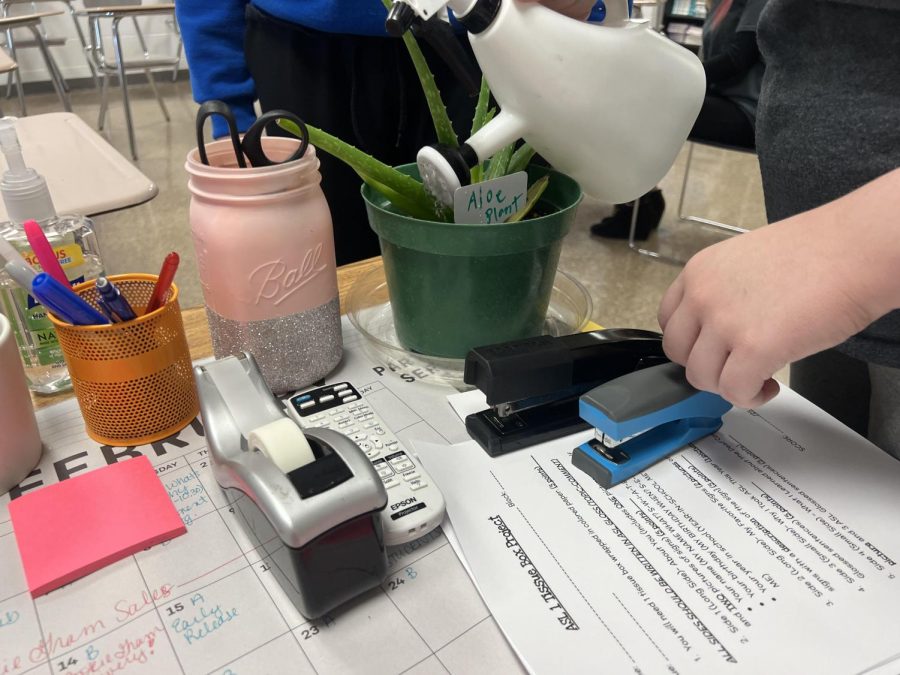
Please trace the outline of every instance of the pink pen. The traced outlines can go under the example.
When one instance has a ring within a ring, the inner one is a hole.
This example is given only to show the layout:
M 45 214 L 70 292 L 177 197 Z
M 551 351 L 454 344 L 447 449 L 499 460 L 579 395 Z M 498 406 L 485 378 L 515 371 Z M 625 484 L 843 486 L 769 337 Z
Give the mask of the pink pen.
M 35 220 L 26 220 L 23 225 L 29 243 L 43 271 L 67 287 L 71 286 L 58 260 L 54 251 L 40 225 Z

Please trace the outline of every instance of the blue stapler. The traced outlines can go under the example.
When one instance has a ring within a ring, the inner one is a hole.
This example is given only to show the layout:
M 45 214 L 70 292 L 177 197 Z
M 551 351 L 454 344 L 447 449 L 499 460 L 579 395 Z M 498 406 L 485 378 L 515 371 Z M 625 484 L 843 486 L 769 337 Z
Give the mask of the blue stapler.
M 684 368 L 676 363 L 667 363 L 627 374 L 595 388 L 580 397 L 579 415 L 597 430 L 599 438 L 592 439 L 574 450 L 572 460 L 575 467 L 585 472 L 602 487 L 610 488 L 630 478 L 695 441 L 718 430 L 722 424 L 722 416 L 733 406 L 718 395 L 694 389 L 686 380 Z M 616 444 L 606 442 L 611 438 Z

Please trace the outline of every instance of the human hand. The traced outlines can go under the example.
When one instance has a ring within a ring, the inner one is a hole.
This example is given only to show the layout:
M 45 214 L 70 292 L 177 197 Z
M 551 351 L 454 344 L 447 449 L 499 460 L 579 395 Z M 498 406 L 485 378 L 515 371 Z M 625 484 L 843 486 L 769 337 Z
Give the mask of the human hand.
M 696 388 L 717 393 L 739 407 L 755 407 L 769 400 L 779 391 L 772 374 L 787 364 L 842 342 L 897 305 L 895 278 L 898 260 L 897 225 L 897 196 L 879 193 L 880 201 L 865 190 L 896 190 L 900 172 L 894 172 L 835 202 L 710 247 L 693 256 L 664 296 L 658 314 L 666 355 L 686 367 L 687 380 Z
M 586 19 L 589 15 L 597 0 L 521 0 L 524 2 L 538 2 L 548 8 L 572 18 L 581 19 Z

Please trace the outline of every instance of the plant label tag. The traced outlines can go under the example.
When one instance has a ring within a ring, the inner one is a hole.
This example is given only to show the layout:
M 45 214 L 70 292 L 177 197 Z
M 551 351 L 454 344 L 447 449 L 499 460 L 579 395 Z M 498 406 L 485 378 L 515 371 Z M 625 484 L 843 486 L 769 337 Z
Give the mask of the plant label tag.
M 454 194 L 454 222 L 468 224 L 494 224 L 503 222 L 525 206 L 527 190 L 527 173 L 523 171 L 458 188 Z

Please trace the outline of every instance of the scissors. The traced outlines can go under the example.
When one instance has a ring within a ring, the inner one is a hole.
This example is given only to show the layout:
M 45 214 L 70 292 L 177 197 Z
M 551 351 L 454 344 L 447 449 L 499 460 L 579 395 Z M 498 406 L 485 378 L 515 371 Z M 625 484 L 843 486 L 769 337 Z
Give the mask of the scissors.
M 210 100 L 201 104 L 197 113 L 196 128 L 199 155 L 202 163 L 209 166 L 203 131 L 206 120 L 213 115 L 220 115 L 225 119 L 228 126 L 229 134 L 239 167 L 247 168 L 245 156 L 252 167 L 268 166 L 295 161 L 303 156 L 309 144 L 309 135 L 306 125 L 299 117 L 288 111 L 282 110 L 272 110 L 262 115 L 251 125 L 241 139 L 238 133 L 236 119 L 227 104 L 218 100 Z M 288 158 L 279 162 L 274 162 L 267 157 L 262 147 L 262 134 L 267 125 L 280 119 L 286 119 L 299 127 L 302 133 L 301 143 L 298 149 Z

